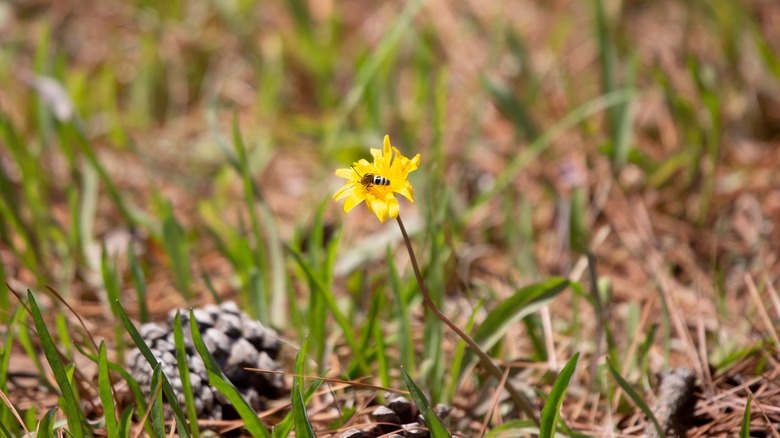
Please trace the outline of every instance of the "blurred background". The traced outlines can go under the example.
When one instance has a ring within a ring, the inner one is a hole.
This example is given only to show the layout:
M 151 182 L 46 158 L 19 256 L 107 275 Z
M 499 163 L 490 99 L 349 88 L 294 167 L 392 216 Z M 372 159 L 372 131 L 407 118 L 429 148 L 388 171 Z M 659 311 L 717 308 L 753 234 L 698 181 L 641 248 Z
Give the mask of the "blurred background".
M 172 307 L 212 302 L 216 297 L 239 300 L 248 312 L 297 343 L 303 332 L 313 332 L 321 370 L 330 353 L 345 366 L 350 353 L 324 327 L 336 327 L 326 307 L 311 308 L 311 281 L 289 255 L 288 246 L 308 257 L 357 329 L 378 292 L 386 295 L 387 268 L 403 273 L 405 289 L 413 288 L 410 269 L 394 224 L 380 224 L 362 205 L 346 216 L 330 197 L 344 182 L 332 173 L 380 148 L 385 133 L 406 156 L 422 155 L 421 169 L 412 174 L 416 204 L 401 200 L 401 213 L 414 237 L 427 279 L 447 312 L 464 324 L 473 311 L 478 319 L 521 287 L 557 275 L 593 288 L 600 304 L 591 306 L 582 294 L 566 293 L 507 331 L 500 357 L 543 364 L 535 382 L 579 350 L 603 370 L 602 354 L 608 354 L 636 386 L 652 393 L 655 372 L 681 365 L 692 367 L 710 396 L 732 387 L 718 378 L 738 366 L 738 375 L 767 375 L 776 380 L 780 227 L 780 3 L 771 0 L 653 1 L 360 1 L 306 0 L 147 1 L 11 0 L 0 4 L 0 279 L 17 291 L 53 286 L 104 336 L 114 338 L 109 298 L 116 296 L 141 321 L 159 319 Z M 602 380 L 582 365 L 569 396 L 582 403 L 566 410 L 571 427 L 602 431 L 611 400 Z M 424 335 L 421 306 L 415 304 L 412 330 L 423 353 L 422 380 L 440 400 L 453 401 L 444 388 L 435 389 L 458 339 L 444 330 L 434 353 Z M 641 431 L 643 418 L 625 399 L 616 409 L 619 430 Z M 709 406 L 708 422 L 729 431 L 743 411 Z M 334 236 L 341 240 L 332 260 L 312 248 L 327 246 Z M 17 302 L 7 290 L 0 292 L 0 308 L 11 309 Z M 115 271 L 117 287 L 107 286 L 106 265 Z M 477 390 L 467 384 L 456 392 L 466 399 Z M 143 272 L 143 294 L 132 273 Z M 777 407 L 776 394 L 764 401 Z

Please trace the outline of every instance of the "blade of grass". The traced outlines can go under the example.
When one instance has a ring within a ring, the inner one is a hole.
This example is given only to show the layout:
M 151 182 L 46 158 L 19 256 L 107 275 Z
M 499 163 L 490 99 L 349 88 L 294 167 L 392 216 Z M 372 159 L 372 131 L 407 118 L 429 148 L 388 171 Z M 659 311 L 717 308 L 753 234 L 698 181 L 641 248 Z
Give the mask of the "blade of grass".
M 32 316 L 46 359 L 50 366 L 64 399 L 64 409 L 66 416 L 70 433 L 76 438 L 82 438 L 89 435 L 83 427 L 86 421 L 80 408 L 67 375 L 59 354 L 41 313 L 36 299 L 32 291 L 28 289 L 28 300 Z
M 145 412 L 147 408 L 145 397 L 140 387 L 137 382 L 124 367 L 124 366 L 107 360 L 107 365 L 109 370 L 120 375 L 126 382 L 134 398 L 138 408 L 138 411 Z M 82 348 L 79 343 L 75 343 L 74 346 L 79 352 L 87 358 L 95 363 L 99 363 L 99 356 L 91 354 Z M 148 434 L 152 435 L 151 426 L 145 422 L 144 427 Z
M 3 339 L 2 347 L 0 347 L 0 391 L 6 391 L 7 389 L 8 369 L 12 352 L 14 334 L 17 330 L 15 328 L 24 314 L 24 306 L 18 306 L 7 323 Z
M 17 435 L 10 432 L 3 423 L 0 423 L 0 432 L 3 432 L 5 437 L 8 438 L 13 438 Z M 29 434 L 29 432 L 25 432 L 27 433 L 28 436 Z
M 142 226 L 155 235 L 159 235 L 159 225 L 155 224 L 150 217 L 143 212 L 127 205 L 119 190 L 106 169 L 101 163 L 90 142 L 84 133 L 78 128 L 73 121 L 65 125 L 66 131 L 72 140 L 77 144 L 89 163 L 97 172 L 109 196 L 115 204 L 124 218 L 131 224 L 137 224 Z
M 109 372 L 107 355 L 105 342 L 101 342 L 99 349 L 98 368 L 98 377 L 99 395 L 103 408 L 107 436 L 117 436 L 118 430 L 116 414 L 116 410 Z
M 551 278 L 545 281 L 531 285 L 521 289 L 490 311 L 482 324 L 475 332 L 474 339 L 483 349 L 487 350 L 493 347 L 504 335 L 509 327 L 533 312 L 566 289 L 570 284 L 568 280 L 561 278 Z M 473 352 L 469 351 L 459 374 L 464 376 L 464 371 L 472 366 L 478 360 Z
M 288 246 L 287 248 L 295 260 L 305 273 L 315 287 L 315 291 L 323 296 L 339 326 L 342 330 L 345 339 L 360 366 L 363 373 L 369 373 L 370 368 L 368 366 L 365 358 L 353 334 L 353 327 L 340 310 L 332 293 L 322 282 L 322 281 L 304 259 L 301 254 Z
M 160 363 L 154 368 L 150 384 L 151 389 L 150 393 L 152 394 L 149 414 L 154 434 L 157 438 L 165 438 L 165 425 L 162 401 L 162 391 L 163 381 L 162 383 L 163 375 Z
M 257 212 L 255 198 L 259 195 L 252 181 L 246 149 L 239 129 L 237 116 L 234 112 L 232 127 L 233 127 L 233 141 L 237 159 L 237 170 L 242 179 L 246 206 L 249 215 L 255 247 L 253 253 L 255 266 L 258 270 L 259 276 L 271 271 L 266 256 L 266 247 L 261 230 L 260 222 Z M 268 310 L 269 300 L 267 295 L 266 278 L 261 278 L 256 291 L 256 295 L 252 297 L 255 315 L 263 324 L 267 325 L 269 321 L 269 314 Z M 270 238 L 270 234 L 266 236 Z
M 49 410 L 40 421 L 36 433 L 36 437 L 53 437 L 54 420 L 56 413 L 59 408 L 58 406 L 55 406 Z
M 26 426 L 26 428 L 32 430 L 36 428 L 37 422 L 37 408 L 35 405 L 24 411 L 24 419 Z
M 117 270 L 116 257 L 110 257 L 107 251 L 105 243 L 103 242 L 101 256 L 101 271 L 104 287 L 107 297 L 108 303 L 119 301 L 121 296 L 121 280 Z M 125 345 L 123 338 L 122 327 L 118 324 L 114 326 L 114 334 L 116 355 L 118 362 L 124 362 L 124 355 Z
M 58 392 L 49 378 L 45 378 L 50 375 L 45 370 L 39 354 L 37 352 L 36 347 L 33 343 L 31 333 L 32 329 L 27 324 L 28 313 L 24 313 L 21 317 L 19 325 L 19 329 L 17 334 L 19 342 L 27 355 L 33 362 L 41 378 L 39 380 L 45 387 L 53 393 Z
M 272 438 L 280 438 L 287 437 L 294 426 L 293 412 L 291 410 L 283 420 L 274 427 L 272 433 Z M 325 370 L 320 375 L 320 379 L 316 379 L 304 394 L 304 404 L 309 402 L 324 381 L 324 377 L 328 375 L 331 370 Z
M 183 333 L 180 313 L 177 310 L 173 324 L 175 348 L 179 377 L 182 383 L 182 390 L 185 400 L 185 405 L 189 422 L 190 428 L 193 438 L 200 438 L 200 432 L 197 420 L 197 413 L 190 378 L 190 374 L 185 347 L 185 342 Z
M 219 305 L 222 303 L 222 300 L 215 288 L 211 279 L 211 278 L 205 270 L 202 270 L 201 278 L 204 282 L 215 303 Z
M 374 323 L 374 338 L 376 343 L 377 359 L 378 369 L 380 380 L 382 386 L 389 387 L 391 384 L 391 378 L 389 372 L 387 353 L 387 348 L 384 341 L 385 336 L 380 325 Z
M 366 314 L 364 326 L 362 328 L 361 339 L 360 341 L 361 351 L 369 351 L 371 338 L 374 338 L 375 332 L 375 327 L 378 322 L 378 316 L 379 310 L 383 304 L 383 296 L 381 293 L 372 294 L 371 302 L 368 313 Z
M 406 305 L 402 291 L 401 279 L 397 271 L 394 259 L 391 255 L 391 252 L 388 246 L 386 259 L 388 265 L 390 280 L 390 286 L 393 296 L 393 313 L 397 328 L 398 346 L 400 353 L 400 365 L 411 372 L 414 372 L 415 358 L 411 324 L 412 326 L 411 318 L 409 312 L 409 306 Z
M 486 434 L 484 438 L 502 437 L 511 436 L 521 436 L 538 435 L 540 429 L 532 420 L 516 420 L 514 421 L 510 421 L 494 428 Z M 514 432 L 516 435 L 509 435 L 508 432 Z
M 611 361 L 607 360 L 608 369 L 621 388 L 633 401 L 653 424 L 659 437 L 664 437 L 666 436 L 663 429 L 650 408 L 645 403 L 639 395 L 633 388 L 620 374 L 616 368 L 612 365 Z
M 131 243 L 127 248 L 127 258 L 132 279 L 136 290 L 139 309 L 139 316 L 142 324 L 149 321 L 149 313 L 146 301 L 146 293 L 147 287 L 143 271 L 139 262 L 135 254 L 135 246 Z
M 401 368 L 402 376 L 405 383 L 410 392 L 411 396 L 423 417 L 430 432 L 433 438 L 451 437 L 449 432 L 438 417 L 433 410 L 424 394 L 414 382 L 404 368 Z
M 130 438 L 130 431 L 133 417 L 134 409 L 134 405 L 128 405 L 123 411 L 121 415 L 120 419 L 118 423 L 118 429 L 117 436 L 120 438 Z
M 308 345 L 308 336 L 305 336 L 301 345 L 296 355 L 294 367 L 294 373 L 296 374 L 293 381 L 294 385 L 298 385 L 301 386 L 305 384 L 303 376 L 305 375 L 305 370 L 306 352 Z
M 183 296 L 188 303 L 192 298 L 190 261 L 186 238 L 186 233 L 184 229 L 174 216 L 172 207 L 169 202 L 165 208 L 162 231 L 163 245 L 169 258 L 174 275 L 174 281 L 177 289 Z
M 295 424 L 295 429 L 296 437 L 316 438 L 314 431 L 308 417 L 305 407 L 304 401 L 300 389 L 300 385 L 296 383 L 293 390 L 292 396 L 293 412 L 293 416 Z
M 458 386 L 459 376 L 460 376 L 457 370 L 460 370 L 466 351 L 467 346 L 465 340 L 460 340 L 458 343 L 449 368 L 451 373 L 449 386 L 446 395 L 445 403 L 454 400 L 455 394 Z M 481 309 L 483 305 L 483 300 L 479 300 L 470 317 L 465 328 L 466 334 L 471 333 L 478 313 Z
M 740 431 L 740 438 L 750 438 L 750 429 L 751 413 L 751 409 L 752 397 L 748 396 L 742 421 Z
M 427 218 L 426 222 L 428 229 L 426 233 L 430 241 L 428 267 L 426 274 L 426 286 L 431 302 L 440 310 L 447 304 L 444 300 L 444 293 L 446 289 L 444 268 L 447 258 L 447 252 L 445 230 L 439 224 L 443 224 L 447 203 L 445 194 L 436 200 L 426 212 Z M 424 330 L 424 345 L 422 359 L 423 363 L 427 363 L 429 366 L 420 370 L 425 370 L 424 375 L 429 394 L 434 403 L 438 403 L 441 399 L 443 390 L 445 366 L 443 322 L 437 316 L 433 309 L 426 306 L 426 314 Z
M 306 312 L 306 320 L 308 324 L 308 334 L 313 338 L 316 352 L 314 357 L 318 363 L 325 363 L 327 328 L 327 304 L 322 294 L 311 293 Z M 322 246 L 324 229 L 324 209 L 325 205 L 323 201 L 317 209 L 311 228 L 305 255 L 308 256 L 308 264 L 319 277 L 323 279 L 323 283 L 327 288 L 329 284 L 326 267 L 323 262 Z M 311 292 L 315 289 L 311 279 L 306 278 Z M 366 348 L 361 348 L 362 352 Z
M 0 391 L 0 398 L 3 402 L 7 412 L 11 413 L 16 423 L 11 422 L 13 421 L 4 421 L 4 423 L 0 423 L 0 425 L 5 424 L 9 425 L 12 431 L 24 430 L 25 433 L 28 437 L 30 434 L 29 429 L 17 410 L 4 391 Z M 16 435 L 12 435 L 6 431 L 9 438 L 17 436 Z M 20 427 L 15 427 L 17 423 Z
M 498 109 L 510 119 L 515 126 L 516 136 L 522 138 L 528 138 L 532 139 L 538 137 L 538 130 L 526 103 L 521 101 L 506 87 L 488 79 L 482 76 L 481 81 L 482 88 L 487 91 L 495 103 Z
M 250 434 L 254 437 L 270 438 L 271 435 L 263 422 L 221 370 L 206 346 L 198 329 L 196 319 L 192 308 L 190 311 L 190 327 L 195 347 L 202 359 L 208 372 L 209 382 L 214 387 L 229 400 L 244 422 L 244 426 Z
M 565 397 L 566 392 L 577 365 L 579 357 L 578 351 L 567 363 L 559 374 L 543 407 L 541 415 L 540 438 L 551 438 L 554 436 L 560 414 L 560 410 Z
M 150 349 L 124 310 L 118 300 L 114 302 L 115 311 L 114 313 L 118 315 L 122 322 L 127 332 L 131 337 L 138 348 L 152 368 L 157 367 L 159 362 Z M 186 426 L 186 418 L 175 394 L 164 372 L 162 375 L 162 389 L 174 415 L 177 430 L 180 436 L 184 438 L 190 438 L 190 433 Z

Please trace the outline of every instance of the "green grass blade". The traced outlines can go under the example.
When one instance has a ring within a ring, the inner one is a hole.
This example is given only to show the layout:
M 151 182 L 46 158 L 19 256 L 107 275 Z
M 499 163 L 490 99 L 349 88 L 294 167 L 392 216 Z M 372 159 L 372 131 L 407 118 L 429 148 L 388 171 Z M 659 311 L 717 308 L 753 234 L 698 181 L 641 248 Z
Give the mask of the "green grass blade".
M 387 352 L 387 348 L 385 344 L 385 335 L 381 326 L 377 324 L 373 324 L 374 330 L 374 336 L 376 344 L 376 350 L 378 369 L 381 385 L 389 388 L 391 384 L 391 380 L 388 362 Z
M 388 247 L 386 260 L 388 265 L 390 280 L 390 286 L 393 296 L 393 316 L 397 324 L 398 348 L 400 352 L 399 358 L 401 366 L 413 373 L 415 364 L 414 346 L 412 334 L 412 323 L 408 307 L 404 301 L 403 289 L 401 279 L 397 271 L 396 265 L 394 260 L 391 256 L 392 253 Z
M 747 400 L 742 422 L 740 430 L 740 438 L 750 438 L 750 431 L 751 411 L 752 397 L 749 396 Z
M 369 368 L 363 353 L 360 349 L 353 333 L 353 328 L 338 306 L 335 298 L 332 292 L 324 285 L 322 281 L 314 272 L 312 268 L 304 259 L 300 253 L 288 247 L 288 249 L 297 263 L 304 271 L 317 293 L 321 294 L 325 300 L 338 324 L 342 330 L 345 340 L 350 347 L 363 372 L 368 374 Z
M 152 368 L 157 367 L 159 363 L 138 331 L 131 321 L 119 302 L 120 301 L 114 301 L 114 310 L 121 320 L 127 332 L 133 340 L 136 346 L 141 352 Z M 177 431 L 182 438 L 188 438 L 191 436 L 187 427 L 186 417 L 170 384 L 166 376 L 162 373 L 162 389 L 173 413 L 176 423 Z
M 32 291 L 28 290 L 28 299 L 35 326 L 46 358 L 50 366 L 64 399 L 64 409 L 66 416 L 69 430 L 75 438 L 80 438 L 88 436 L 83 426 L 86 422 L 66 373 L 65 368 L 61 360 L 55 344 L 50 334 L 40 311 L 40 309 Z
M 633 388 L 620 374 L 608 359 L 607 361 L 607 365 L 610 372 L 621 388 L 633 401 L 653 424 L 659 437 L 664 437 L 666 436 L 663 429 L 650 408 L 645 403 L 639 395 Z
M 361 339 L 360 341 L 361 351 L 367 351 L 370 347 L 370 342 L 375 333 L 374 328 L 379 322 L 378 319 L 378 314 L 383 302 L 383 295 L 379 293 L 372 294 L 372 295 L 368 313 L 366 314 L 364 326 L 362 328 Z
M 507 422 L 490 430 L 490 431 L 485 434 L 485 438 L 516 436 L 531 436 L 539 434 L 539 427 L 531 420 L 516 420 Z M 512 436 L 507 432 L 515 432 Z
M 31 430 L 35 429 L 37 424 L 37 408 L 35 405 L 24 411 L 24 421 L 26 429 Z
M 154 368 L 150 384 L 152 397 L 150 414 L 152 427 L 154 434 L 157 438 L 166 438 L 165 428 L 164 413 L 163 409 L 161 391 L 163 384 L 163 375 L 160 363 Z
M 455 371 L 460 370 L 466 351 L 466 342 L 463 340 L 459 340 L 455 353 L 452 359 L 450 368 L 451 372 L 449 386 L 446 394 L 449 401 L 454 400 L 455 395 L 457 388 L 460 374 Z M 464 330 L 468 334 L 470 334 L 475 323 L 476 317 L 483 305 L 483 300 L 480 300 L 474 309 L 470 317 Z
M 300 389 L 300 385 L 296 383 L 292 393 L 293 415 L 295 426 L 296 437 L 316 438 L 315 434 L 305 409 L 305 404 Z
M 545 281 L 531 285 L 521 289 L 490 311 L 482 324 L 475 332 L 474 339 L 485 351 L 492 348 L 504 335 L 511 325 L 516 323 L 559 294 L 569 286 L 569 281 L 562 278 L 552 278 Z M 473 352 L 469 351 L 460 374 L 478 360 Z
M 125 380 L 131 393 L 132 393 L 136 403 L 140 412 L 145 412 L 147 407 L 146 401 L 142 391 L 136 380 L 129 373 L 124 366 L 107 360 L 107 365 L 110 371 L 119 374 L 121 378 Z M 99 357 L 91 354 L 85 350 L 77 343 L 73 344 L 80 353 L 93 362 L 98 363 L 99 361 Z M 148 423 L 145 423 L 146 432 L 151 435 L 151 429 Z
M 100 161 L 92 145 L 83 132 L 72 122 L 64 126 L 71 137 L 77 144 L 89 163 L 97 172 L 109 196 L 116 205 L 125 219 L 131 224 L 138 224 L 142 225 L 154 234 L 158 231 L 157 226 L 146 214 L 138 210 L 131 208 L 125 201 L 109 173 Z
M 617 124 L 613 129 L 613 166 L 616 171 L 622 169 L 628 162 L 632 147 L 632 142 L 634 123 L 634 112 L 631 100 L 613 108 L 619 111 L 617 120 Z M 629 67 L 625 86 L 630 90 L 634 90 L 634 80 L 636 75 L 638 59 L 635 55 L 631 60 Z
M 270 271 L 266 254 L 266 250 L 255 200 L 259 198 L 262 204 L 262 197 L 258 188 L 253 183 L 246 149 L 238 125 L 237 114 L 233 116 L 233 141 L 237 159 L 238 171 L 243 183 L 245 204 L 249 215 L 254 243 L 254 267 L 264 275 Z M 267 288 L 265 278 L 261 278 L 258 284 L 260 287 L 256 288 L 256 295 L 252 297 L 255 310 L 255 316 L 264 324 L 268 324 L 269 320 Z
M 134 407 L 133 405 L 128 405 L 123 411 L 120 418 L 118 425 L 118 429 L 117 436 L 120 438 L 129 438 L 130 436 L 132 420 L 133 419 Z
M 0 432 L 4 432 L 3 433 L 6 438 L 13 438 L 17 435 L 11 433 L 1 421 L 0 424 Z
M 0 346 L 0 391 L 5 391 L 8 377 L 8 369 L 13 348 L 13 336 L 16 331 L 15 326 L 24 314 L 24 306 L 18 306 L 10 318 L 6 326 L 3 338 L 2 348 Z
M 174 275 L 174 279 L 177 290 L 182 294 L 187 302 L 192 298 L 190 264 L 189 254 L 187 249 L 186 232 L 179 222 L 175 218 L 170 204 L 166 209 L 165 216 L 163 222 L 163 245 L 169 257 Z
M 208 373 L 209 383 L 213 386 L 228 399 L 241 417 L 244 422 L 244 426 L 250 434 L 254 437 L 270 438 L 270 434 L 265 425 L 255 412 L 244 399 L 236 388 L 226 377 L 214 359 L 206 346 L 198 329 L 193 310 L 190 310 L 190 327 L 193 339 L 196 349 L 203 360 Z
M 183 333 L 180 313 L 177 311 L 173 321 L 174 337 L 177 363 L 179 374 L 182 384 L 182 389 L 185 399 L 185 405 L 189 421 L 190 428 L 193 438 L 199 438 L 200 432 L 197 422 L 197 416 L 193 392 L 191 384 Z
M 517 137 L 535 139 L 538 135 L 538 129 L 531 116 L 531 114 L 526 103 L 521 101 L 506 87 L 483 77 L 481 81 L 482 88 L 487 91 L 498 108 L 505 116 L 511 120 L 514 125 Z
M 287 437 L 294 426 L 293 412 L 290 411 L 283 420 L 274 427 L 272 433 L 272 438 L 282 438 Z M 304 400 L 304 404 L 309 402 L 324 381 L 323 379 L 316 379 L 309 388 L 308 388 L 303 396 Z M 319 376 L 324 378 L 331 371 L 329 370 L 325 370 Z
M 117 270 L 117 256 L 110 257 L 104 242 L 101 249 L 101 272 L 104 286 L 109 303 L 120 300 L 121 294 L 121 280 Z M 124 358 L 124 353 L 125 347 L 123 339 L 122 327 L 115 324 L 114 329 L 116 356 L 121 363 Z
M 432 437 L 434 438 L 451 437 L 451 435 L 433 410 L 424 394 L 414 382 L 404 368 L 401 368 L 403 378 L 406 385 L 409 390 L 412 397 L 420 412 L 425 420 Z
M 58 406 L 53 406 L 44 416 L 39 423 L 36 434 L 37 437 L 54 437 L 53 429 L 54 425 L 54 420 L 57 410 L 59 409 Z
M 118 432 L 117 427 L 116 410 L 110 378 L 108 364 L 105 342 L 101 342 L 99 349 L 98 368 L 99 373 L 98 376 L 99 396 L 103 407 L 107 436 L 117 436 Z
M 21 314 L 19 325 L 20 328 L 17 333 L 18 339 L 27 356 L 31 358 L 40 376 L 47 376 L 48 374 L 44 367 L 39 354 L 37 351 L 37 346 L 33 344 L 31 332 L 32 331 L 27 324 L 28 313 Z M 56 393 L 57 391 L 48 378 L 40 378 L 40 382 L 48 388 L 52 393 Z
M 555 433 L 561 408 L 568 386 L 575 371 L 579 357 L 579 351 L 566 364 L 557 378 L 541 412 L 540 438 L 552 438 Z
M 293 385 L 297 387 L 304 385 L 304 381 L 306 356 L 306 352 L 308 345 L 308 336 L 305 336 L 299 350 L 297 351 L 294 367 L 294 372 Z
M 127 248 L 127 259 L 133 282 L 136 290 L 139 309 L 139 316 L 142 323 L 149 322 L 149 313 L 146 301 L 146 293 L 147 287 L 143 271 L 139 262 L 135 254 L 135 246 L 131 244 Z

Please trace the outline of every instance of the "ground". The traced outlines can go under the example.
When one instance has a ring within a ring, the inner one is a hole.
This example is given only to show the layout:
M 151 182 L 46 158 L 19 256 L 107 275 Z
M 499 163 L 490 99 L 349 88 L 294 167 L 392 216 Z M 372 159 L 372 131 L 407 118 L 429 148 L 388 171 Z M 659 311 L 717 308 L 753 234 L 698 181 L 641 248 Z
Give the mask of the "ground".
M 35 293 L 67 362 L 76 365 L 86 399 L 95 396 L 97 365 L 71 346 L 86 344 L 86 333 L 106 341 L 112 360 L 131 344 L 109 303 L 118 298 L 135 322 L 164 319 L 170 309 L 232 299 L 279 333 L 286 345 L 279 367 L 292 374 L 296 348 L 309 333 L 309 376 L 330 369 L 330 377 L 404 390 L 399 366 L 411 367 L 414 379 L 432 399 L 453 406 L 449 426 L 464 437 L 499 428 L 515 419 L 507 402 L 491 408 L 498 381 L 470 374 L 451 386 L 460 338 L 424 311 L 403 241 L 393 221 L 382 224 L 361 205 L 346 216 L 330 197 L 344 182 L 332 173 L 381 147 L 385 133 L 405 155 L 422 154 L 421 168 L 410 176 L 416 203 L 401 201 L 401 214 L 411 234 L 427 285 L 450 318 L 475 332 L 524 287 L 562 276 L 574 284 L 499 330 L 501 342 L 488 350 L 516 384 L 530 390 L 539 413 L 558 373 L 576 352 L 581 354 L 562 406 L 561 417 L 570 430 L 601 436 L 641 436 L 649 421 L 607 364 L 652 408 L 659 406 L 659 375 L 686 367 L 695 375 L 692 414 L 684 423 L 688 436 L 735 436 L 743 425 L 748 399 L 751 436 L 776 436 L 780 421 L 777 352 L 780 311 L 780 226 L 780 3 L 769 1 L 500 2 L 494 1 L 361 2 L 357 1 L 227 2 L 37 1 L 0 4 L 0 277 L 9 287 L 0 297 L 5 368 L 0 366 L 0 386 L 11 404 L 35 424 L 58 398 L 31 319 L 9 322 L 28 288 Z M 365 418 L 340 422 L 346 406 L 368 406 L 382 390 L 340 390 L 306 404 L 319 437 Z M 298 250 L 330 293 L 364 350 L 357 351 L 294 254 Z M 84 407 L 90 417 L 102 416 L 99 401 Z M 369 372 L 357 372 L 356 355 L 368 361 Z M 273 424 L 287 411 L 282 408 L 263 417 Z M 69 312 L 46 286 L 58 292 L 75 312 Z M 143 275 L 143 289 L 132 274 L 135 265 Z

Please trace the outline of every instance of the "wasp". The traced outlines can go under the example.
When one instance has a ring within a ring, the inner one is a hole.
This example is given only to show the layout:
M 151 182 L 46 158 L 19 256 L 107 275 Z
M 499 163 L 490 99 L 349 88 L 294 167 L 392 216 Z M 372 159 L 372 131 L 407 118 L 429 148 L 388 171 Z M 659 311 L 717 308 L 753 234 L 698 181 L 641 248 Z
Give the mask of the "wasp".
M 386 186 L 390 185 L 390 181 L 386 178 L 382 176 L 376 175 L 372 173 L 367 173 L 361 176 L 353 166 L 353 169 L 357 175 L 361 177 L 360 182 L 366 189 L 370 189 L 373 185 L 377 185 Z

